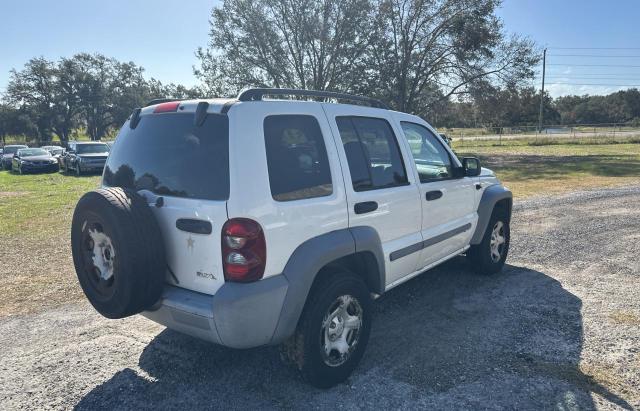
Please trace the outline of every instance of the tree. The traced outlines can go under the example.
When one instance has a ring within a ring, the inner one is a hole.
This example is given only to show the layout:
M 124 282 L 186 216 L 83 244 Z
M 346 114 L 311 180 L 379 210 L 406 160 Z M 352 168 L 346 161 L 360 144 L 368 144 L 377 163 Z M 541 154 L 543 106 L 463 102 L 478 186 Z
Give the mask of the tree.
M 201 64 L 195 71 L 210 92 L 219 95 L 233 95 L 246 86 L 266 86 L 324 90 L 352 91 L 356 88 L 367 69 L 365 59 L 373 26 L 371 19 L 372 7 L 370 0 L 225 0 L 221 6 L 213 9 L 211 22 L 210 41 L 207 49 L 199 49 L 196 54 Z
M 81 53 L 72 58 L 80 66 L 83 74 L 82 79 L 79 83 L 79 95 L 83 112 L 83 117 L 89 136 L 94 140 L 104 137 L 111 128 L 122 124 L 135 108 L 143 106 L 150 98 L 149 85 L 143 77 L 144 69 L 131 62 L 120 62 L 114 59 L 98 54 Z
M 0 104 L 0 139 L 5 145 L 7 136 L 12 135 L 16 136 L 20 135 L 24 136 L 25 141 L 37 137 L 37 127 L 31 120 L 30 115 L 22 110 L 17 109 L 10 105 L 6 104 Z
M 391 102 L 394 107 L 402 111 L 424 113 L 437 101 L 458 95 L 467 94 L 478 81 L 488 82 L 494 85 L 515 85 L 533 76 L 532 66 L 540 59 L 534 54 L 534 45 L 530 40 L 504 34 L 501 21 L 494 13 L 500 2 L 496 0 L 379 0 L 378 26 L 385 28 L 375 40 L 370 65 L 377 68 L 370 91 L 379 91 L 379 96 Z
M 10 79 L 7 88 L 6 96 L 10 104 L 16 107 L 22 107 L 25 111 L 29 111 L 33 116 L 33 121 L 37 127 L 38 137 L 41 141 L 46 141 L 50 140 L 52 127 L 56 117 L 54 106 L 55 102 L 55 70 L 54 63 L 41 57 L 32 59 L 26 64 L 24 69 L 20 71 L 12 70 L 10 74 Z
M 499 0 L 260 0 L 225 0 L 222 5 L 213 10 L 208 48 L 198 50 L 200 65 L 195 71 L 212 92 L 219 94 L 232 94 L 247 86 L 268 86 L 352 92 L 382 97 L 399 110 L 423 114 L 434 104 L 455 95 L 467 94 L 475 83 L 482 80 L 496 85 L 505 84 L 516 85 L 533 76 L 532 67 L 539 59 L 534 53 L 534 45 L 530 40 L 504 34 L 501 21 L 495 14 Z

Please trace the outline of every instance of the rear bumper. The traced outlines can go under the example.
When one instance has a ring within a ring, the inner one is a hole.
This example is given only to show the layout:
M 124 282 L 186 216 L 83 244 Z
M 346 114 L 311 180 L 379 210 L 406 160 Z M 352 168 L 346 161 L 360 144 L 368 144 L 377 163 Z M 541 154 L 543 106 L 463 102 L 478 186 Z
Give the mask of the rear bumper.
M 59 167 L 58 163 L 51 163 L 53 164 L 39 165 L 24 165 L 23 163 L 22 168 L 23 172 L 51 172 L 59 170 Z
M 86 172 L 93 172 L 100 171 L 104 170 L 105 162 L 102 163 L 81 163 L 76 167 L 79 167 L 81 171 Z
M 280 318 L 284 301 L 288 288 L 288 282 L 284 275 L 277 275 L 252 283 L 226 283 L 212 296 L 173 286 L 166 286 L 160 301 L 152 310 L 143 312 L 142 315 L 156 322 L 174 330 L 222 345 L 234 348 L 248 348 L 281 342 L 273 337 Z

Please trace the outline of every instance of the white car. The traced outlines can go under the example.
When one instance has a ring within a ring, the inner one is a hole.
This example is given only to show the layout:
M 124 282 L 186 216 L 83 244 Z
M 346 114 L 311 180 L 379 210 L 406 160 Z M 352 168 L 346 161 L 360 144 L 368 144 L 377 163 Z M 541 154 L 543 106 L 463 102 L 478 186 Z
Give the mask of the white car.
M 457 255 L 466 254 L 476 271 L 487 274 L 501 271 L 508 253 L 512 195 L 476 158 L 459 159 L 429 124 L 417 116 L 389 110 L 378 100 L 336 93 L 275 89 L 250 89 L 233 99 L 162 101 L 134 111 L 118 135 L 105 167 L 102 188 L 85 194 L 76 205 L 71 234 L 74 263 L 81 286 L 96 310 L 108 318 L 121 318 L 139 313 L 172 329 L 228 347 L 245 348 L 282 343 L 283 354 L 310 384 L 327 388 L 345 380 L 359 363 L 368 342 L 372 319 L 372 300 L 394 287 Z

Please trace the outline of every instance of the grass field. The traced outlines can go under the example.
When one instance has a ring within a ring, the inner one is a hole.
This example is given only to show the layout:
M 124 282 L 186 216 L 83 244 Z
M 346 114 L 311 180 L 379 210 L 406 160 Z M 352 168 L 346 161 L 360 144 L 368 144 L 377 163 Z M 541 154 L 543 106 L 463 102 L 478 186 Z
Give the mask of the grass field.
M 477 155 L 481 159 L 483 166 L 493 169 L 504 184 L 511 188 L 516 198 L 558 193 L 590 188 L 605 187 L 636 183 L 640 182 L 640 144 L 627 144 L 595 145 L 578 144 L 572 145 L 524 146 L 490 146 L 467 148 L 463 147 L 456 150 L 459 155 Z
M 15 314 L 37 311 L 84 298 L 75 278 L 69 243 L 70 222 L 76 202 L 83 193 L 98 187 L 100 176 L 77 177 L 60 174 L 27 175 L 23 176 L 0 170 L 0 295 L 0 317 Z M 608 187 L 640 182 L 640 144 L 517 146 L 490 146 L 457 148 L 458 155 L 478 155 L 485 166 L 492 168 L 507 186 L 512 189 L 516 198 L 565 192 L 588 188 Z

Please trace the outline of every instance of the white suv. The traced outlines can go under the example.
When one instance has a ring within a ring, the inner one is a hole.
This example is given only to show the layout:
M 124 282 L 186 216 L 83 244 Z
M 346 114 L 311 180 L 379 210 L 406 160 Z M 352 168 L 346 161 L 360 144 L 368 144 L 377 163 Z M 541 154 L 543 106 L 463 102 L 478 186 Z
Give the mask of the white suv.
M 326 388 L 346 379 L 361 359 L 370 335 L 372 300 L 394 287 L 455 256 L 466 253 L 474 269 L 484 274 L 500 271 L 508 253 L 512 194 L 475 158 L 459 159 L 429 124 L 419 117 L 389 110 L 378 100 L 337 93 L 274 89 L 250 89 L 235 98 L 198 101 L 156 101 L 143 109 L 136 109 L 122 129 L 106 162 L 102 188 L 84 195 L 76 205 L 71 234 L 74 263 L 81 286 L 95 309 L 108 318 L 120 318 L 139 313 L 172 329 L 228 347 L 243 348 L 282 343 L 283 358 L 294 364 L 308 382 Z

